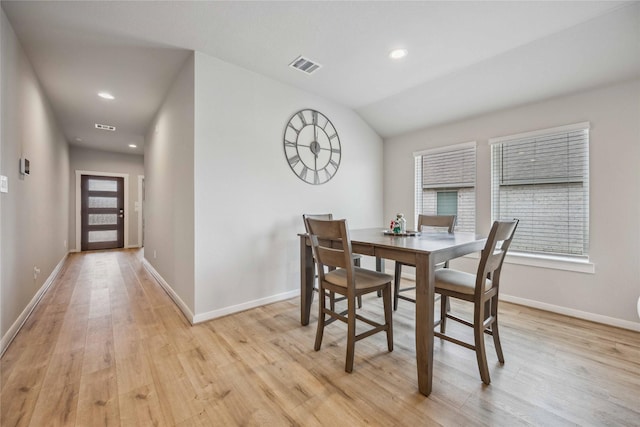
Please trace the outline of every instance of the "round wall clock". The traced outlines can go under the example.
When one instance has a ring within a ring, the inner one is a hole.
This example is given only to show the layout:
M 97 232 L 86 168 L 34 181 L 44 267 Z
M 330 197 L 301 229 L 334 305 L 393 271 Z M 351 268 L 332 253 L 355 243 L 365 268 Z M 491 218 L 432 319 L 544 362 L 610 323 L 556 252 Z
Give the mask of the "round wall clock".
M 284 150 L 289 166 L 300 179 L 309 184 L 318 185 L 328 182 L 337 172 L 341 161 L 341 145 L 336 129 L 328 118 L 320 112 L 310 109 L 303 109 L 294 114 L 287 123 L 284 134 Z

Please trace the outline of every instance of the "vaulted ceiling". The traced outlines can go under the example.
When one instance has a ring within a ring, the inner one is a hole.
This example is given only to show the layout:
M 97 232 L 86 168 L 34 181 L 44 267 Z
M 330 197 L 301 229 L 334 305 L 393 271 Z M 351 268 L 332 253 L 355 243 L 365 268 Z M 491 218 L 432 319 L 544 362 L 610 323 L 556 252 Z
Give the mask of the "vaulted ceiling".
M 163 2 L 147 1 L 30 2 L 2 0 L 2 6 L 32 64 L 70 143 L 113 151 L 142 153 L 144 134 L 175 75 L 193 49 L 319 95 L 356 110 L 383 138 L 429 126 L 640 76 L 640 2 L 592 1 L 489 2 L 309 1 L 292 2 L 270 1 Z M 287 66 L 300 54 L 323 65 L 309 76 Z M 409 50 L 405 58 L 394 61 L 387 56 L 392 49 L 400 47 Z M 117 126 L 117 132 L 95 130 L 95 122 Z M 98 91 L 108 91 L 116 97 L 112 101 L 97 98 Z M 134 151 L 127 147 L 131 142 L 139 146 Z

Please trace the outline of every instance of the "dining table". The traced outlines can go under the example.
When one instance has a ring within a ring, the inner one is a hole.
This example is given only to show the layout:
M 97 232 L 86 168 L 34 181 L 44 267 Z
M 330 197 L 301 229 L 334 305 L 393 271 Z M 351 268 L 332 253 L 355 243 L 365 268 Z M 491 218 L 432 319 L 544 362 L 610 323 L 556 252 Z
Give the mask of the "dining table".
M 416 360 L 418 388 L 423 395 L 428 396 L 432 390 L 434 330 L 434 277 L 435 265 L 482 250 L 486 241 L 486 237 L 470 232 L 431 232 L 392 234 L 381 227 L 349 230 L 353 253 L 376 257 L 376 269 L 384 272 L 384 260 L 400 261 L 405 264 L 416 266 L 415 330 Z M 309 325 L 315 275 L 313 257 L 309 239 L 307 233 L 299 233 L 300 247 L 301 325 Z M 331 243 L 340 246 L 341 242 L 337 241 Z

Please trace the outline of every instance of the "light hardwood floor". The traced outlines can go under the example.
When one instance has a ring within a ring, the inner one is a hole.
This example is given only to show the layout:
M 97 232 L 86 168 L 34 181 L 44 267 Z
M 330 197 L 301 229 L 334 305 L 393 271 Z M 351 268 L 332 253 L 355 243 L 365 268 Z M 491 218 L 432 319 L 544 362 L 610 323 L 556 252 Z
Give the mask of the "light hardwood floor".
M 640 334 L 505 303 L 500 306 L 501 334 L 506 363 L 500 367 L 490 338 L 486 340 L 492 384 L 486 387 L 481 383 L 473 351 L 436 339 L 433 394 L 427 398 L 417 392 L 413 328 L 413 306 L 403 300 L 394 316 L 395 351 L 387 353 L 384 333 L 357 342 L 354 373 L 344 373 L 346 327 L 340 323 L 327 326 L 321 351 L 313 351 L 317 306 L 314 301 L 311 325 L 300 327 L 298 298 L 224 317 L 192 327 L 141 264 L 139 251 L 126 250 L 71 254 L 61 274 L 1 359 L 1 426 L 103 426 L 366 425 L 487 425 L 491 426 L 640 425 Z M 382 313 L 380 299 L 372 296 L 364 299 L 364 307 L 372 316 Z M 459 336 L 470 339 L 472 335 L 460 325 Z M 452 309 L 467 309 L 458 302 Z

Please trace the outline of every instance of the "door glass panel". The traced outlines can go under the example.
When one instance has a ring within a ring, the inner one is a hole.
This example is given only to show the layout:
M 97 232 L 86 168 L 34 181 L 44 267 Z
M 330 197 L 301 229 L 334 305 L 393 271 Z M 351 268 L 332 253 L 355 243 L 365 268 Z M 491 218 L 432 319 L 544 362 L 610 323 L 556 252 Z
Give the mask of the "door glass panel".
M 89 179 L 89 191 L 104 191 L 117 192 L 117 181 L 113 180 L 103 180 Z
M 89 197 L 89 208 L 117 208 L 117 197 Z
M 117 214 L 89 214 L 89 225 L 113 225 L 117 224 Z
M 88 231 L 88 240 L 90 243 L 99 242 L 109 242 L 117 240 L 117 230 L 103 230 L 99 231 Z

